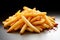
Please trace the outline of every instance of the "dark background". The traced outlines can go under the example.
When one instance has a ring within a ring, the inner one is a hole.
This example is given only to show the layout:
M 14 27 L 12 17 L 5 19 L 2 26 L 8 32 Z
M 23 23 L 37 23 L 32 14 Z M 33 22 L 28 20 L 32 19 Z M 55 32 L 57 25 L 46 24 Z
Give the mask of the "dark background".
M 13 15 L 16 12 L 20 9 L 22 9 L 23 8 L 23 6 L 27 6 L 31 8 L 33 8 L 36 7 L 37 9 L 41 11 L 45 11 L 49 13 L 49 12 L 59 12 L 60 11 L 60 3 L 59 0 L 0 0 L 0 21 L 2 21 L 5 20 L 9 16 Z M 58 15 L 59 13 L 57 13 Z M 51 14 L 51 13 L 50 14 Z M 53 13 L 52 13 L 53 14 Z M 56 14 L 56 13 L 55 14 Z

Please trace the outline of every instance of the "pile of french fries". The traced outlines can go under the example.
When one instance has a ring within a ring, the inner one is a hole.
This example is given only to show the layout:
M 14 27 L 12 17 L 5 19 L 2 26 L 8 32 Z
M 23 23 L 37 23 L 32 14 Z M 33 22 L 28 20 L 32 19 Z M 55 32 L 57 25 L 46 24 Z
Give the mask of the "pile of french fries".
M 26 31 L 32 32 L 36 32 L 39 33 L 44 30 L 47 29 L 51 29 L 56 26 L 57 26 L 57 23 L 55 23 L 55 17 L 47 16 L 47 14 L 46 16 L 47 12 L 40 12 L 39 10 L 35 10 L 37 9 L 35 8 L 32 9 L 25 6 L 23 7 L 23 11 L 18 10 L 13 16 L 8 16 L 10 17 L 5 20 L 6 21 L 1 22 L 4 24 L 4 28 L 10 28 L 6 31 L 9 32 L 20 30 L 20 32 L 18 33 L 22 34 Z

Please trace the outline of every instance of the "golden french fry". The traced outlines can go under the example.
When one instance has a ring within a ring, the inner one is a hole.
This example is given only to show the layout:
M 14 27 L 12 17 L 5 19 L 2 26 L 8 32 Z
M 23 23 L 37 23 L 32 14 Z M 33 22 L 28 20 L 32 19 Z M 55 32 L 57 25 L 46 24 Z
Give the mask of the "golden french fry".
M 44 23 L 45 21 L 46 20 L 42 18 L 40 21 L 36 21 L 31 24 L 34 24 L 35 25 Z
M 51 21 L 55 23 L 55 21 L 50 17 L 48 17 Z
M 9 28 L 7 32 L 10 32 L 11 31 L 23 22 L 22 19 L 19 19 L 19 21 L 17 21 L 14 25 Z
M 55 20 L 55 17 L 50 17 L 54 20 Z
M 47 16 L 45 14 L 45 18 L 51 28 L 53 28 L 53 25 Z
M 42 26 L 37 26 L 35 27 L 41 31 L 44 30 L 40 27 Z
M 40 31 L 34 26 L 22 15 L 21 14 L 22 19 L 26 24 L 28 26 L 34 30 L 34 31 L 39 33 Z
M 40 18 L 40 16 L 37 16 L 33 18 L 30 22 L 34 22 L 37 18 Z
M 25 6 L 22 8 L 25 10 L 29 10 L 27 11 L 31 10 L 33 10 Z
M 16 22 L 14 22 L 10 24 L 10 26 L 14 25 Z
M 24 24 L 20 32 L 20 34 L 23 34 L 26 29 L 27 26 L 28 25 Z
M 1 23 L 5 24 L 8 22 L 4 21 Z
M 34 30 L 29 27 L 28 26 L 26 30 L 30 32 L 34 32 L 32 31 Z
M 32 31 L 34 30 L 29 27 L 28 26 L 26 30 L 32 32 L 34 32 Z M 32 17 L 29 17 L 28 20 L 30 21 Z
M 20 10 L 18 10 L 15 14 L 15 16 L 18 16 L 20 14 Z
M 45 28 L 49 28 L 50 26 L 44 23 L 43 25 Z
M 11 20 L 12 18 L 12 16 L 9 17 L 9 18 L 5 20 L 7 22 Z

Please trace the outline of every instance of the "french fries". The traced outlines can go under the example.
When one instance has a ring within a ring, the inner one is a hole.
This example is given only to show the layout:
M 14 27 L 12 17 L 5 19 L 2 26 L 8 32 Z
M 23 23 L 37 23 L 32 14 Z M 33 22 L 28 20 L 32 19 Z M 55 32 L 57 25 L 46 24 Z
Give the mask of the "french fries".
M 13 15 L 9 17 L 4 21 L 2 22 L 4 27 L 4 28 L 8 28 L 9 25 L 11 27 L 6 31 L 9 32 L 15 31 L 19 30 L 20 32 L 18 33 L 22 34 L 26 31 L 32 32 L 36 32 L 39 33 L 44 30 L 46 29 L 50 29 L 56 27 L 57 25 L 57 23 L 55 21 L 55 17 L 47 16 L 47 14 L 46 16 L 47 12 L 42 12 L 38 10 L 36 10 L 36 8 L 31 9 L 25 6 L 23 8 L 24 10 L 20 12 L 20 10 L 19 10 Z
M 34 30 L 34 31 L 39 33 L 40 31 L 29 22 L 25 17 L 21 15 L 22 19 L 28 26 Z

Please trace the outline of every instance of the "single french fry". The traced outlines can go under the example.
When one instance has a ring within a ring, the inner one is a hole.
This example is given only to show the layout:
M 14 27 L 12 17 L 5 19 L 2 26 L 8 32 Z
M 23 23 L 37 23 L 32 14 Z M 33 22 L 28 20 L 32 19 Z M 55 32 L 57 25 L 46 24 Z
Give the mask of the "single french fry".
M 34 32 L 32 31 L 34 30 L 29 27 L 28 26 L 26 30 L 32 32 Z M 28 20 L 30 21 L 32 17 L 29 17 Z
M 55 17 L 50 17 L 54 20 L 55 20 Z
M 34 24 L 35 25 L 44 23 L 45 21 L 46 20 L 42 18 L 40 21 L 36 21 L 31 24 Z
M 44 30 L 40 27 L 42 26 L 37 26 L 35 27 L 41 31 Z
M 11 20 L 12 16 L 9 17 L 9 18 L 5 20 L 7 22 Z
M 8 22 L 4 21 L 1 23 L 5 24 Z
M 18 19 L 20 20 L 18 21 L 12 26 L 6 31 L 9 32 L 11 31 L 23 22 L 22 19 Z
M 10 26 L 14 25 L 16 22 L 14 22 L 10 24 Z
M 26 29 L 27 26 L 28 25 L 24 24 L 20 32 L 20 34 L 23 34 Z
M 30 22 L 34 22 L 37 18 L 40 18 L 40 16 L 37 16 L 33 18 Z
M 34 30 L 36 32 L 40 33 L 40 31 L 34 26 L 22 15 L 21 14 L 22 19 L 26 24 L 28 26 Z
M 29 10 L 27 11 L 31 10 L 33 10 L 25 6 L 22 8 L 25 10 Z
M 15 14 L 15 16 L 18 16 L 20 14 L 20 10 L 18 10 Z
M 53 27 L 53 25 L 47 16 L 45 14 L 45 18 L 49 25 L 49 27 L 50 25 L 52 29 Z
M 50 26 L 44 23 L 43 25 L 45 28 L 49 28 Z
M 55 23 L 55 21 L 50 17 L 48 17 L 51 21 Z
M 32 31 L 34 30 L 29 27 L 28 26 L 26 30 L 30 32 L 34 32 Z

